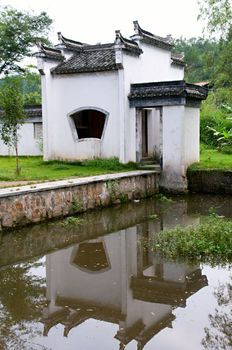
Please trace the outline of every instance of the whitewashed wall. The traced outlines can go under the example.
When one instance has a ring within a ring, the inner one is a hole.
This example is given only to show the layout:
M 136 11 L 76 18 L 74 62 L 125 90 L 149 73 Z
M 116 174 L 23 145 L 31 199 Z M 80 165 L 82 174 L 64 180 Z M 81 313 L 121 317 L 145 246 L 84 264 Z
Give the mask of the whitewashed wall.
M 184 139 L 185 161 L 185 165 L 186 167 L 190 165 L 195 162 L 198 162 L 200 157 L 200 148 L 199 150 L 200 144 L 200 108 L 185 107 L 184 132 Z
M 119 146 L 119 109 L 118 86 L 118 72 L 105 72 L 103 73 L 87 73 L 71 75 L 51 75 L 47 74 L 47 78 L 45 90 L 47 90 L 47 96 L 43 98 L 45 107 L 43 111 L 48 117 L 45 117 L 44 134 L 47 135 L 47 142 L 45 145 L 45 151 L 44 155 L 46 160 L 51 159 L 58 159 L 69 160 L 84 159 L 96 157 L 101 157 L 106 158 L 120 155 Z M 76 131 L 72 125 L 69 115 L 80 109 L 95 108 L 107 113 L 108 117 L 105 125 L 104 136 L 101 140 L 97 139 L 85 139 L 79 140 L 73 136 Z
M 185 172 L 186 170 L 185 164 L 184 149 L 184 130 L 185 108 L 184 106 L 164 106 L 163 109 L 163 168 L 161 185 L 171 190 L 172 188 L 177 190 L 185 188 L 186 184 Z
M 139 56 L 134 56 L 124 53 L 123 56 L 123 63 L 125 74 L 125 85 L 128 90 L 128 85 L 133 83 L 157 82 L 162 81 L 183 80 L 184 75 L 184 71 L 183 67 L 174 67 L 171 63 L 171 52 L 167 50 L 147 44 L 141 43 L 140 47 L 144 52 Z
M 87 302 L 95 304 L 99 303 L 108 306 L 121 308 L 121 259 L 121 246 L 120 233 L 107 236 L 102 240 L 101 238 L 93 241 L 98 242 L 103 242 L 110 262 L 110 266 L 109 270 L 102 272 L 91 272 L 85 271 L 72 264 L 72 257 L 79 245 L 58 252 L 47 257 L 48 268 L 47 271 L 47 277 L 49 288 L 47 292 L 47 298 L 50 300 L 55 300 L 57 295 L 63 297 L 80 299 Z
M 23 156 L 32 155 L 30 156 L 35 156 L 42 155 L 41 142 L 41 140 L 35 138 L 34 135 L 34 123 L 32 122 L 26 122 L 20 127 L 19 132 L 20 137 L 19 142 L 18 149 L 19 155 Z M 8 147 L 4 144 L 2 140 L 0 140 L 0 155 L 15 155 L 15 153 L 14 149 Z

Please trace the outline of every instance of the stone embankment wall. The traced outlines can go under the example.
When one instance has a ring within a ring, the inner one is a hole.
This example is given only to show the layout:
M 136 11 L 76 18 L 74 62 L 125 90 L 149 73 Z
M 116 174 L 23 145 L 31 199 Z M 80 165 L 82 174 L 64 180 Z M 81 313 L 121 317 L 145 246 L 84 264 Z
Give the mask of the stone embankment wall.
M 61 220 L 39 223 L 22 227 L 16 228 L 10 232 L 2 235 L 0 247 L 0 268 L 9 265 L 30 259 L 37 256 L 42 256 L 48 254 L 56 249 L 63 249 L 88 240 L 95 239 L 106 234 L 119 231 L 140 224 L 156 211 L 159 210 L 161 217 L 169 217 L 166 211 L 163 212 L 164 207 L 162 201 L 158 203 L 152 199 L 148 200 L 132 201 L 125 204 L 112 207 L 101 208 L 101 210 L 90 211 L 80 214 L 80 221 L 73 223 L 65 220 Z M 173 203 L 169 204 L 169 209 L 174 207 L 175 213 L 181 211 L 186 212 L 186 204 L 182 202 L 183 209 L 178 207 L 177 212 L 175 209 L 177 205 L 174 201 Z M 150 220 L 149 227 L 157 227 L 157 220 Z
M 158 191 L 158 187 L 159 173 L 154 171 L 135 171 L 131 172 L 97 176 L 39 184 L 28 186 L 24 186 L 17 188 L 0 189 L 0 229 L 9 228 L 42 221 L 49 219 L 70 215 L 97 207 L 105 207 L 117 203 L 122 203 L 131 200 L 147 197 L 152 195 Z
M 232 194 L 232 170 L 225 171 L 209 170 L 192 170 L 188 172 L 188 188 L 190 192 L 210 193 L 219 194 Z

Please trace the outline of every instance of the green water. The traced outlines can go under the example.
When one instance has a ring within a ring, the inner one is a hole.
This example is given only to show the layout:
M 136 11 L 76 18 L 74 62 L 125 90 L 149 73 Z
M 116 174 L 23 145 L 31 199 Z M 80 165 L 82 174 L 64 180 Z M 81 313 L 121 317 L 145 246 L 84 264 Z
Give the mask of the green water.
M 168 261 L 153 251 L 153 236 L 162 230 L 180 225 L 198 224 L 202 215 L 207 216 L 213 210 L 220 215 L 232 217 L 232 198 L 216 196 L 175 197 L 172 202 L 152 199 L 83 214 L 78 222 L 57 221 L 40 225 L 32 226 L 3 235 L 0 247 L 0 349 L 40 349 L 123 350 L 151 350 L 155 349 L 164 350 L 232 349 L 231 313 L 231 270 L 229 265 L 213 267 L 199 263 Z

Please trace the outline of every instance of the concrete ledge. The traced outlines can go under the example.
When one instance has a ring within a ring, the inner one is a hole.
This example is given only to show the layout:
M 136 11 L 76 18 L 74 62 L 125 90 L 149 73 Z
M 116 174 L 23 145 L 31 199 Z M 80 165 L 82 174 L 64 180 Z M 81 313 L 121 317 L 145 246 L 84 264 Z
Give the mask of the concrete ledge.
M 225 171 L 215 170 L 192 170 L 187 172 L 188 182 L 188 188 L 190 192 L 212 193 L 217 194 L 232 194 L 232 170 Z
M 97 207 L 104 207 L 116 203 L 124 202 L 138 198 L 142 198 L 153 195 L 154 193 L 158 192 L 159 172 L 155 171 L 133 171 L 121 173 L 102 175 L 43 183 L 25 186 L 0 189 L 0 229 L 24 225 L 29 223 L 40 222 L 48 219 L 70 215 Z

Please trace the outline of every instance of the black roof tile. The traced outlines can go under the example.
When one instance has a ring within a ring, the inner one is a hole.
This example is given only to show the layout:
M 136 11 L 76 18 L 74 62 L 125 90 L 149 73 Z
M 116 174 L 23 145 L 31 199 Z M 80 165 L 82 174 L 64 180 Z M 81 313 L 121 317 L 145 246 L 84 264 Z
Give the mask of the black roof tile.
M 92 50 L 88 49 L 74 55 L 69 59 L 67 61 L 60 64 L 52 70 L 52 74 L 66 74 L 77 73 L 88 72 L 107 71 L 116 70 L 119 68 L 115 62 L 115 50 L 108 48 L 104 49 Z
M 163 97 L 168 96 L 172 97 L 176 96 L 183 97 L 187 97 L 202 100 L 206 99 L 208 93 L 208 89 L 192 84 L 185 83 L 185 81 L 168 81 L 166 82 L 158 82 L 135 84 L 131 84 L 131 88 L 130 95 L 127 97 L 132 100 L 139 98 L 146 98 Z

